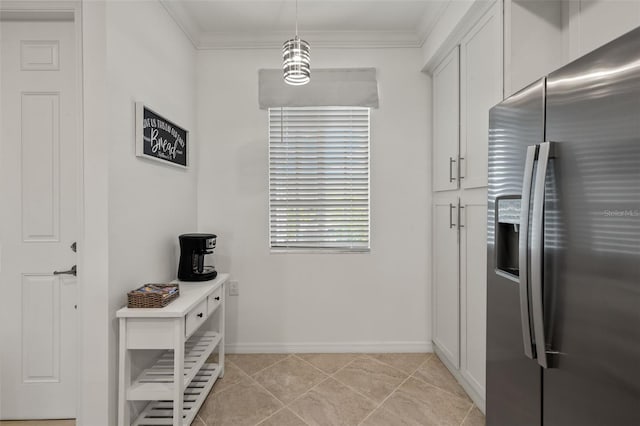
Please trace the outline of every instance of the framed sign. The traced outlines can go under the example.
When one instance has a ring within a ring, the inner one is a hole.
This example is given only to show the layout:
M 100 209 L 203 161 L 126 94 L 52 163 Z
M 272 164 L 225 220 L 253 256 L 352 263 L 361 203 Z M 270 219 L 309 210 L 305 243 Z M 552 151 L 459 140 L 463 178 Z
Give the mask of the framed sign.
M 188 166 L 188 131 L 161 116 L 140 102 L 136 102 L 135 106 L 136 110 L 136 155 L 161 162 L 185 168 Z

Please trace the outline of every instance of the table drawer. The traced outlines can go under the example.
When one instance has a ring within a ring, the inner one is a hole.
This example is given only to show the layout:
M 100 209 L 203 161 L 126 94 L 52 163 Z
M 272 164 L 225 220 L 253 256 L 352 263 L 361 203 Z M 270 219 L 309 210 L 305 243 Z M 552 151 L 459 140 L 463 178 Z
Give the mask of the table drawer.
M 203 300 L 194 308 L 186 315 L 185 334 L 186 337 L 189 337 L 195 330 L 199 328 L 202 323 L 206 320 L 208 316 L 207 307 L 207 299 Z
M 208 315 L 211 315 L 220 305 L 222 301 L 222 295 L 223 287 L 221 286 L 216 290 L 209 295 L 208 298 Z

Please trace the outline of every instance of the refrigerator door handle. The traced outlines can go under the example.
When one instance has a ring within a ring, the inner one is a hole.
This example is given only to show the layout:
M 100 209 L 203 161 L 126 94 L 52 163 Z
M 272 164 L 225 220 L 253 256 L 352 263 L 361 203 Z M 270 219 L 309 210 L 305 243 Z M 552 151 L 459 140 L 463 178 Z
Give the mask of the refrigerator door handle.
M 546 177 L 551 147 L 551 142 L 545 142 L 540 144 L 538 156 L 538 165 L 536 173 L 533 202 L 532 227 L 531 256 L 531 280 L 532 308 L 534 328 L 534 335 L 535 339 L 538 364 L 544 368 L 548 368 L 544 322 L 543 299 L 543 261 L 544 233 L 543 229 L 544 219 L 544 204 Z
M 520 283 L 519 290 L 522 333 L 524 346 L 524 352 L 527 357 L 531 359 L 535 358 L 531 333 L 529 293 L 529 264 L 528 260 L 529 248 L 529 216 L 531 191 L 533 176 L 534 163 L 538 147 L 535 144 L 527 148 L 524 171 L 521 199 L 519 243 L 519 279 Z

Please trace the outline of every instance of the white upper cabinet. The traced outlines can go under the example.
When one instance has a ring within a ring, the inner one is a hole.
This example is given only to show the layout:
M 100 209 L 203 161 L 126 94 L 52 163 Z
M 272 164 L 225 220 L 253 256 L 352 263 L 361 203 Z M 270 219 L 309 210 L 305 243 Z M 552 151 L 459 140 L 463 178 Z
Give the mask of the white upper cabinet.
M 433 72 L 433 175 L 435 191 L 453 190 L 458 188 L 458 163 L 459 141 L 459 116 L 460 112 L 459 95 L 459 48 L 457 45 L 444 59 Z
M 499 1 L 488 11 L 462 40 L 460 45 L 461 67 L 461 94 L 460 175 L 462 189 L 482 187 L 487 186 L 488 119 L 488 110 L 503 99 L 502 19 L 502 9 Z
M 566 3 L 565 10 L 568 21 L 564 23 L 568 26 L 569 52 L 569 59 L 573 60 L 603 45 L 640 25 L 640 1 L 636 0 L 574 0 Z
M 552 71 L 563 65 L 563 46 L 562 13 L 563 5 L 561 0 L 504 0 L 504 60 L 505 98 L 522 89 Z

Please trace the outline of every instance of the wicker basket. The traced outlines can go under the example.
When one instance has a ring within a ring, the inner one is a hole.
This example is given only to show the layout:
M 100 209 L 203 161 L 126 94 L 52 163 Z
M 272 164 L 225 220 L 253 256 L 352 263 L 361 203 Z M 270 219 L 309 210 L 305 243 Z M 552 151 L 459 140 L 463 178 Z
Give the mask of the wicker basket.
M 161 308 L 169 304 L 179 296 L 179 288 L 178 284 L 147 284 L 139 288 L 128 293 L 128 308 Z M 165 290 L 176 289 L 172 294 L 148 292 L 143 292 L 142 289 L 149 286 Z

